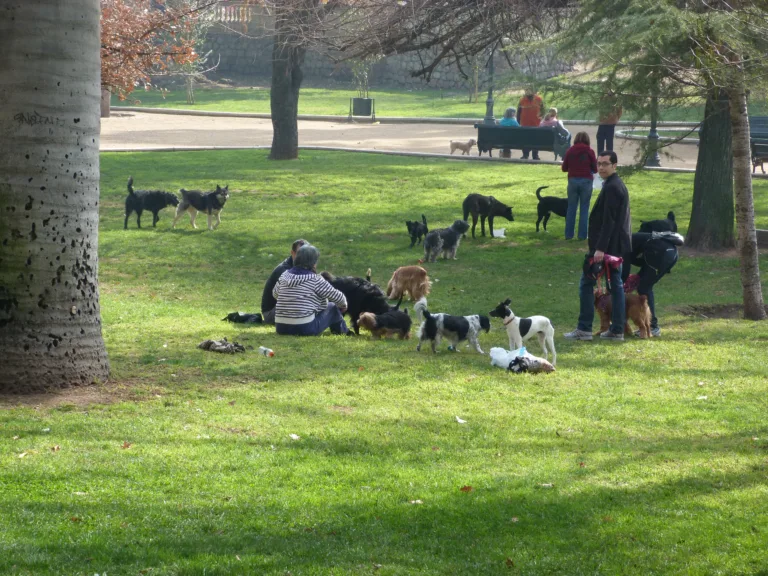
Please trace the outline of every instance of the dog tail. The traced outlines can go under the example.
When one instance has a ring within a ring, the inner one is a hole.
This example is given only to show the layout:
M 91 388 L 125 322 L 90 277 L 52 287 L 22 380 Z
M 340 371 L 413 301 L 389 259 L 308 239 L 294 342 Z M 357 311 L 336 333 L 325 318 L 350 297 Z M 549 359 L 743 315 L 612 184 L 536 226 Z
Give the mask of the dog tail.
M 404 296 L 402 293 L 397 303 L 394 307 L 391 307 L 392 310 L 399 310 L 399 308 L 402 302 Z
M 541 198 L 540 191 L 544 189 L 549 188 L 549 186 L 540 186 L 536 191 L 536 195 L 539 201 L 541 201 Z
M 673 211 L 669 211 L 668 216 L 667 214 L 667 219 L 668 219 L 674 222 L 675 220 L 675 216 Z
M 130 195 L 134 195 L 133 183 L 133 179 L 132 176 L 129 176 L 129 179 L 127 184 L 127 188 Z
M 422 215 L 422 221 L 425 227 L 425 231 L 428 232 L 427 220 L 425 215 L 423 213 Z
M 368 268 L 366 272 L 366 279 L 369 283 L 371 280 L 371 268 Z

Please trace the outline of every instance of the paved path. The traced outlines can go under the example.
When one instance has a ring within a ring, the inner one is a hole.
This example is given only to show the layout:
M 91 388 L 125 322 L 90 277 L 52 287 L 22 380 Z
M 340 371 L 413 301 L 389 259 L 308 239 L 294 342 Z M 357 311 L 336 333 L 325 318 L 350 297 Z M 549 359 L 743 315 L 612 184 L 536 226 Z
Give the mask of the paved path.
M 140 112 L 125 112 L 113 109 L 113 117 L 102 119 L 101 146 L 102 151 L 131 148 L 137 150 L 158 147 L 234 146 L 270 146 L 272 139 L 272 127 L 270 119 L 153 114 Z M 476 136 L 476 130 L 470 125 L 418 124 L 373 124 L 300 120 L 298 124 L 300 145 L 446 154 L 449 152 L 448 144 L 451 139 L 466 140 Z M 698 148 L 694 145 L 677 144 L 667 148 L 677 157 L 673 159 L 661 158 L 664 167 L 695 169 Z M 615 139 L 615 147 L 621 163 L 632 159 L 637 149 L 636 141 Z M 570 126 L 572 133 L 583 130 L 588 131 L 594 147 L 596 140 L 596 126 Z M 552 153 L 542 153 L 542 159 L 552 160 Z

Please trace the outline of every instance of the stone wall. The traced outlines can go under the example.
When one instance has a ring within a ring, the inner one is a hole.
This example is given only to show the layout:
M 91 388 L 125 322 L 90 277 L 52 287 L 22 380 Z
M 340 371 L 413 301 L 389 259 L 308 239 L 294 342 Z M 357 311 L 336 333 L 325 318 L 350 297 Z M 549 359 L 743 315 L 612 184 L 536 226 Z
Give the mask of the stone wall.
M 219 60 L 218 73 L 225 76 L 229 74 L 239 77 L 271 77 L 271 62 L 272 40 L 268 38 L 249 38 L 227 29 L 216 26 L 209 33 L 204 51 L 212 50 L 210 61 L 215 62 Z M 370 78 L 370 85 L 375 88 L 420 89 L 428 87 L 442 89 L 468 89 L 471 81 L 463 78 L 456 65 L 440 65 L 433 73 L 429 84 L 420 78 L 411 77 L 411 72 L 420 68 L 421 63 L 417 54 L 410 53 L 388 57 L 374 64 Z M 305 80 L 352 82 L 351 68 L 346 63 L 336 64 L 322 53 L 310 51 L 306 54 L 303 70 Z M 570 64 L 555 61 L 551 54 L 540 53 L 532 55 L 515 55 L 516 71 L 542 79 L 558 75 L 573 69 Z M 498 85 L 502 79 L 510 76 L 510 68 L 503 54 L 497 53 L 494 60 Z M 479 74 L 481 86 L 485 84 L 486 72 L 484 66 Z M 471 75 L 471 70 L 465 67 L 465 72 Z M 485 65 L 485 59 L 481 60 L 481 66 Z

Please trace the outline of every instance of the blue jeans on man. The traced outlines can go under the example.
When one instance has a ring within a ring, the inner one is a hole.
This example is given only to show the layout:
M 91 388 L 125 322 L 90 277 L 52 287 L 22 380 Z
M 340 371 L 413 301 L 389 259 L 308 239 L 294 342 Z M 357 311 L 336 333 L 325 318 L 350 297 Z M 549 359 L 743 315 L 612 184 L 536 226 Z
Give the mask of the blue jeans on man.
M 329 303 L 326 310 L 316 313 L 314 320 L 308 323 L 295 325 L 289 324 L 276 323 L 276 333 L 283 335 L 318 336 L 328 328 L 335 334 L 345 334 L 349 331 L 342 314 L 338 307 L 335 303 Z
M 610 271 L 610 277 L 612 312 L 610 331 L 615 334 L 623 334 L 625 325 L 625 297 L 622 279 L 622 265 L 619 265 L 618 269 Z M 594 290 L 596 286 L 596 281 L 587 277 L 582 273 L 579 287 L 580 295 L 580 312 L 578 322 L 578 330 L 591 333 L 594 317 Z
M 565 227 L 565 240 L 573 239 L 575 226 L 577 208 L 579 211 L 579 216 L 578 239 L 583 240 L 587 239 L 590 203 L 593 187 L 593 180 L 585 178 L 569 178 L 567 190 L 568 202 Z

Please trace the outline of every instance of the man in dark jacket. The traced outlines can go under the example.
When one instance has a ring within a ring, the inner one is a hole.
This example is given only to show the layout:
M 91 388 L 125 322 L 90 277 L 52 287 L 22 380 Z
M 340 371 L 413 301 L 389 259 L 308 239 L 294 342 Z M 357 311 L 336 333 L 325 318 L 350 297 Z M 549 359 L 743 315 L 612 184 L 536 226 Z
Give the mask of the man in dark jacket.
M 279 279 L 282 274 L 293 267 L 293 260 L 299 248 L 304 245 L 309 243 L 303 239 L 299 239 L 294 242 L 291 247 L 291 255 L 279 264 L 272 272 L 266 283 L 262 296 L 261 309 L 264 324 L 274 324 L 276 301 L 273 295 L 273 290 Z
M 655 337 L 660 336 L 660 330 L 655 312 L 655 301 L 653 286 L 666 274 L 671 270 L 678 260 L 678 253 L 677 246 L 682 245 L 683 239 L 680 235 L 669 232 L 663 233 L 638 233 L 632 234 L 632 242 L 631 265 L 638 266 L 639 283 L 637 287 L 638 294 L 647 296 L 652 317 L 651 324 L 651 335 Z
M 631 252 L 631 225 L 629 196 L 627 188 L 616 173 L 617 155 L 612 150 L 599 153 L 597 165 L 599 174 L 604 181 L 602 189 L 590 214 L 588 230 L 588 240 L 589 254 L 597 264 L 603 261 L 605 255 L 623 257 Z M 624 340 L 625 308 L 625 301 L 622 280 L 622 264 L 606 272 L 610 277 L 612 312 L 612 320 L 610 329 L 600 334 L 600 338 L 619 341 Z M 594 315 L 594 289 L 596 285 L 595 279 L 582 273 L 580 284 L 580 311 L 577 329 L 565 334 L 565 338 L 579 340 L 592 340 L 592 327 Z

